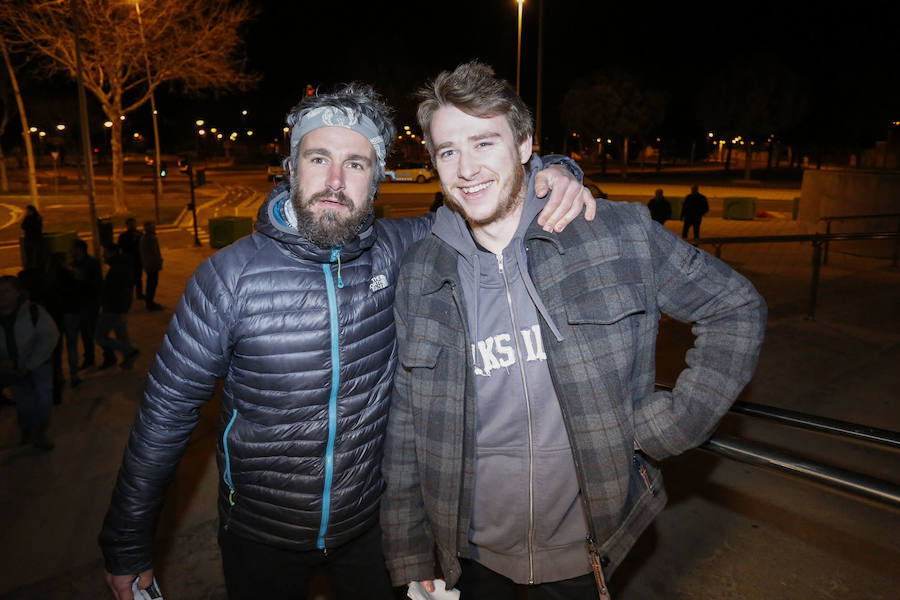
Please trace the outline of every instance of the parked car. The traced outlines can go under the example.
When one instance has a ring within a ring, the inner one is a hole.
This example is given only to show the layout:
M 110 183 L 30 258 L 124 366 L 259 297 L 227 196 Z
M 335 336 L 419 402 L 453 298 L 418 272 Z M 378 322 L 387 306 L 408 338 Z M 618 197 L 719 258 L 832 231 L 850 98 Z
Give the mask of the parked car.
M 424 183 L 434 178 L 435 173 L 431 166 L 425 162 L 400 162 L 393 168 L 386 169 L 385 174 L 386 181 L 414 181 L 417 183 Z
M 268 180 L 274 182 L 282 180 L 286 175 L 281 158 L 275 157 L 270 160 L 266 171 Z

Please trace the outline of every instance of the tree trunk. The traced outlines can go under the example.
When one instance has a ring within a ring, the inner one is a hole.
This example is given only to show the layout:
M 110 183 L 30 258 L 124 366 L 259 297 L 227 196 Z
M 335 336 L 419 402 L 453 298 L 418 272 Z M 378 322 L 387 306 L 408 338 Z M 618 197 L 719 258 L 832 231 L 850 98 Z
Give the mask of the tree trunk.
M 21 122 L 23 139 L 26 150 L 28 169 L 29 193 L 32 205 L 40 212 L 39 201 L 37 187 L 35 161 L 30 131 L 24 105 L 13 68 L 8 54 L 4 39 L 0 36 L 0 47 L 9 75 L 11 84 L 14 91 Z
M 623 179 L 627 178 L 628 162 L 628 139 L 629 138 L 625 137 L 623 143 L 622 169 L 621 175 Z
M 120 215 L 125 214 L 129 211 L 124 198 L 124 163 L 122 139 L 122 121 L 116 116 L 110 115 L 109 111 L 105 111 L 108 117 L 113 124 L 110 138 L 112 154 L 112 189 L 113 193 L 112 202 L 113 214 Z

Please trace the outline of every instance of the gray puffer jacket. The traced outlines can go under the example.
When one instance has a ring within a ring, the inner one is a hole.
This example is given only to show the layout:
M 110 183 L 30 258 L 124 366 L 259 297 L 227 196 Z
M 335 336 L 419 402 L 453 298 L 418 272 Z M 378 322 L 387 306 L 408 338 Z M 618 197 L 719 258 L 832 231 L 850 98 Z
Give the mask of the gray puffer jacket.
M 223 379 L 220 435 L 216 454 L 220 473 L 219 512 L 222 526 L 247 539 L 288 550 L 332 549 L 361 534 L 376 522 L 383 483 L 379 467 L 396 354 L 392 306 L 398 265 L 409 244 L 423 237 L 431 228 L 431 218 L 367 221 L 351 244 L 330 251 L 306 242 L 286 220 L 291 210 L 287 186 L 278 186 L 258 213 L 257 232 L 229 246 L 201 264 L 188 283 L 148 377 L 144 400 L 130 438 L 100 539 L 108 571 L 115 574 L 139 573 L 153 565 L 153 532 L 164 494 L 199 416 L 199 407 L 212 396 L 217 379 Z

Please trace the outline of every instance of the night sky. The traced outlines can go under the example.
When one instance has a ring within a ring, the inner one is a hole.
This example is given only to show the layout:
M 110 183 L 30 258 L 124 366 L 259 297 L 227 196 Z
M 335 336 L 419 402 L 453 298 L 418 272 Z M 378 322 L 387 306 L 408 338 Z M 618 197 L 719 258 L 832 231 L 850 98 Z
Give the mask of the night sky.
M 900 119 L 900 79 L 898 75 L 900 3 L 864 1 L 838 4 L 782 1 L 665 3 L 544 0 L 544 131 L 555 143 L 565 134 L 560 123 L 560 104 L 565 91 L 581 76 L 600 70 L 620 68 L 668 95 L 666 127 L 680 133 L 700 131 L 695 98 L 708 80 L 748 56 L 789 67 L 809 91 L 808 128 L 828 129 L 831 134 L 865 144 L 884 137 L 889 121 Z M 163 92 L 158 98 L 165 127 L 186 128 L 197 118 L 220 122 L 223 129 L 239 126 L 241 108 L 251 111 L 245 124 L 268 137 L 279 136 L 285 113 L 300 99 L 307 83 L 327 90 L 344 81 L 371 82 L 397 109 L 397 123 L 415 125 L 413 91 L 427 79 L 468 59 L 481 59 L 514 84 L 516 73 L 516 6 L 514 0 L 460 0 L 445 2 L 306 2 L 275 0 L 254 0 L 259 13 L 242 34 L 246 42 L 247 68 L 263 77 L 258 87 L 247 94 L 189 99 Z M 538 0 L 525 1 L 522 68 L 522 98 L 535 107 L 538 39 Z

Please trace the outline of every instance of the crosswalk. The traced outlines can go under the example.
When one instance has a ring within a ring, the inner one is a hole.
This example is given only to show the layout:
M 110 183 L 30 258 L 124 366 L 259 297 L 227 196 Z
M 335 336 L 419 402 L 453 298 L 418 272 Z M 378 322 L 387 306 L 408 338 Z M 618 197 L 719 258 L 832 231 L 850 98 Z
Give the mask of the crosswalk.
M 202 245 L 209 245 L 210 237 L 208 225 L 210 219 L 218 217 L 235 216 L 241 216 L 255 218 L 259 207 L 265 199 L 264 193 L 249 186 L 236 184 L 216 184 L 204 188 L 202 199 L 198 190 L 196 199 L 197 225 L 197 238 Z M 176 221 L 176 226 L 190 235 L 194 236 L 194 225 L 192 212 L 185 209 Z

